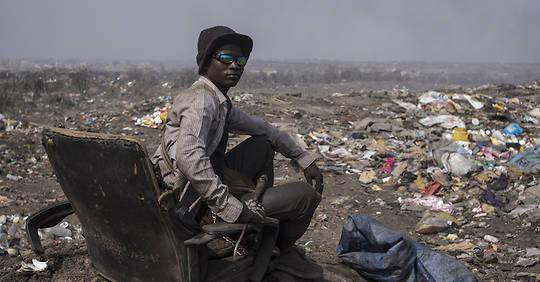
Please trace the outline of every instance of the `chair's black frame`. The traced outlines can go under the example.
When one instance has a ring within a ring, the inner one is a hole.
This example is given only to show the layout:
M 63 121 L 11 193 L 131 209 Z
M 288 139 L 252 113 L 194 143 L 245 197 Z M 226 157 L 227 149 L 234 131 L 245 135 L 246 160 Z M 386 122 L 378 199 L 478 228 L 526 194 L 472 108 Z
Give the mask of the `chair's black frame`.
M 132 276 L 121 269 L 111 269 L 105 262 L 112 260 L 104 256 L 102 262 L 99 250 L 92 253 L 91 248 L 101 249 L 100 243 L 90 242 L 86 239 L 90 255 L 90 260 L 101 275 L 112 281 L 129 280 L 149 280 L 160 281 L 164 280 L 191 281 L 230 281 L 247 280 L 260 281 L 263 277 L 271 257 L 272 251 L 275 247 L 279 225 L 276 219 L 267 218 L 259 233 L 259 245 L 255 256 L 235 258 L 229 257 L 220 260 L 208 261 L 206 243 L 224 235 L 232 236 L 241 232 L 244 226 L 240 224 L 217 223 L 203 226 L 201 233 L 194 236 L 186 234 L 186 230 L 178 227 L 178 223 L 167 218 L 172 213 L 162 210 L 160 218 L 165 220 L 172 252 L 176 255 L 178 260 L 176 267 L 180 268 L 178 271 L 161 275 L 158 270 L 151 273 Z M 120 142 L 124 146 L 134 149 L 138 152 L 145 176 L 154 187 L 147 187 L 155 192 L 155 200 L 159 197 L 159 188 L 144 145 L 139 140 L 129 137 L 81 132 L 58 128 L 45 127 L 43 133 L 43 142 L 53 169 L 68 200 L 54 204 L 33 214 L 27 219 L 26 228 L 27 235 L 35 253 L 43 256 L 44 252 L 37 229 L 51 227 L 59 223 L 66 217 L 74 213 L 91 225 L 102 219 L 89 219 L 87 215 L 80 212 L 85 203 L 78 199 L 63 176 L 65 168 L 56 163 L 57 154 L 55 146 L 57 142 L 61 144 L 63 139 L 75 141 L 87 145 L 93 142 Z M 247 231 L 260 231 L 261 226 L 248 225 Z M 88 228 L 81 219 L 82 229 Z M 212 268 L 211 273 L 207 273 L 208 268 Z M 175 257 L 170 254 L 162 254 L 166 256 Z M 178 259 L 182 254 L 185 259 Z M 159 208 L 157 200 L 154 205 Z M 212 269 L 216 264 L 218 269 Z M 127 258 L 124 263 L 129 264 Z M 126 267 L 126 272 L 131 268 Z

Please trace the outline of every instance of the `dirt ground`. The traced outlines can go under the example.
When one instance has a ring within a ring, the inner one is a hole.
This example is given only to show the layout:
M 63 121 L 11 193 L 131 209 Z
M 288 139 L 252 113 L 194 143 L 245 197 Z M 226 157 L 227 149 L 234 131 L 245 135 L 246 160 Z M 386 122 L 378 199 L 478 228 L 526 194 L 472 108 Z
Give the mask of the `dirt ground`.
M 378 182 L 382 189 L 378 190 L 359 182 L 359 174 L 349 173 L 322 157 L 319 162 L 324 175 L 325 189 L 322 200 L 306 233 L 298 242 L 314 260 L 325 267 L 327 280 L 336 281 L 362 281 L 359 275 L 339 262 L 336 251 L 344 221 L 351 214 L 368 215 L 407 235 L 428 247 L 435 247 L 452 243 L 446 235 L 457 234 L 460 239 L 470 239 L 476 243 L 489 234 L 501 240 L 494 260 L 482 255 L 485 245 L 469 252 L 470 256 L 462 256 L 459 260 L 482 281 L 534 281 L 540 272 L 540 263 L 530 266 L 515 266 L 515 259 L 527 248 L 540 248 L 540 222 L 523 219 L 516 219 L 501 211 L 482 217 L 475 217 L 467 208 L 460 214 L 462 225 L 440 233 L 428 235 L 415 233 L 415 228 L 423 212 L 399 209 L 398 198 L 414 194 L 409 188 L 403 189 Z M 0 197 L 0 215 L 20 215 L 24 217 L 52 203 L 66 199 L 52 171 L 41 143 L 41 126 L 61 124 L 67 128 L 107 133 L 132 135 L 145 143 L 150 153 L 158 146 L 162 129 L 135 126 L 133 119 L 154 112 L 155 107 L 165 107 L 168 95 L 174 95 L 175 89 L 163 89 L 156 86 L 152 94 L 143 95 L 132 89 L 120 95 L 104 88 L 91 88 L 85 93 L 54 92 L 42 94 L 31 101 L 33 106 L 13 108 L 3 113 L 6 119 L 17 121 L 17 126 L 12 130 L 0 129 Z M 345 136 L 354 131 L 348 122 L 363 119 L 392 99 L 411 95 L 386 91 L 367 91 L 345 96 L 311 98 L 306 95 L 282 94 L 269 94 L 250 89 L 254 96 L 234 99 L 233 103 L 254 115 L 265 119 L 294 134 L 307 137 L 310 132 L 338 130 Z M 26 273 L 17 272 L 23 261 L 29 262 L 35 257 L 23 237 L 19 256 L 12 257 L 5 255 L 1 256 L 0 281 L 101 281 L 105 280 L 92 268 L 88 258 L 86 246 L 82 238 L 47 242 L 44 259 L 48 261 L 48 267 L 44 272 Z M 303 175 L 292 167 L 288 160 L 278 155 L 276 162 L 276 182 L 281 183 L 303 179 Z M 536 93 L 516 93 L 513 97 L 539 97 Z M 241 136 L 231 136 L 229 148 L 241 140 Z M 67 221 L 74 227 L 79 226 L 76 217 L 72 216 Z M 317 153 L 317 146 L 306 141 L 308 150 Z M 8 174 L 23 177 L 16 181 L 5 178 Z M 463 253 L 459 251 L 448 251 L 448 256 L 455 257 Z M 379 132 L 365 132 L 369 137 L 378 138 Z M 374 166 L 374 162 L 361 163 L 357 167 Z M 237 90 L 230 95 L 239 97 L 245 90 Z M 533 176 L 529 174 L 528 179 L 520 179 L 521 182 L 534 181 Z M 425 143 L 429 140 L 417 140 Z M 381 205 L 381 200 L 387 204 Z

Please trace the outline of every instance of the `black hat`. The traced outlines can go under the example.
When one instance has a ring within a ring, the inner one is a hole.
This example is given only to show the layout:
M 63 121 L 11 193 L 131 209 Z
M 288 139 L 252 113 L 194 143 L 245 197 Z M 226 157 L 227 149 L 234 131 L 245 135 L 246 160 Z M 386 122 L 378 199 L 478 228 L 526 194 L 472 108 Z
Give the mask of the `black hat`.
M 224 43 L 233 42 L 241 47 L 244 56 L 249 57 L 252 50 L 253 42 L 249 36 L 237 33 L 229 27 L 221 26 L 216 26 L 202 30 L 199 35 L 197 47 L 198 47 L 198 53 L 196 57 L 197 64 L 199 67 L 199 74 L 202 75 L 204 65 L 215 50 Z

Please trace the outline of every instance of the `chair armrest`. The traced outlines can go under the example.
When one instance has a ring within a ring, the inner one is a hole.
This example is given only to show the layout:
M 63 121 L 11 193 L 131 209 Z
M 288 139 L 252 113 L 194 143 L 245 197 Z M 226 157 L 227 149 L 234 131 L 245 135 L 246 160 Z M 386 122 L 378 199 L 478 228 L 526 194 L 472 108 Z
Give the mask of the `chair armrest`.
M 184 241 L 184 245 L 189 246 L 200 245 L 204 245 L 220 236 L 227 235 L 231 235 L 239 233 L 242 231 L 245 224 L 233 223 L 219 222 L 217 223 L 204 225 L 202 228 L 203 232 L 200 233 L 191 238 Z M 277 227 L 279 223 L 279 220 L 269 217 L 265 217 L 263 225 L 270 227 Z M 246 231 L 256 231 L 260 230 L 260 225 L 252 224 L 248 224 Z
M 223 235 L 229 235 L 238 233 L 243 230 L 244 224 L 239 224 L 219 222 L 202 226 L 203 231 L 191 238 L 184 241 L 187 253 L 188 271 L 188 281 L 199 281 L 200 277 L 199 268 L 199 249 L 211 241 Z M 247 224 L 247 231 L 254 230 L 258 232 L 262 232 L 262 242 L 254 262 L 254 266 L 249 275 L 251 280 L 256 281 L 261 281 L 270 260 L 276 242 L 279 229 L 279 220 L 269 217 L 265 217 L 263 225 Z
M 194 246 L 206 245 L 209 242 L 219 237 L 216 235 L 208 234 L 203 232 L 196 235 L 191 238 L 184 241 L 184 245 L 187 247 Z
M 245 224 L 233 223 L 219 222 L 217 223 L 205 225 L 202 227 L 203 231 L 209 234 L 218 235 L 228 235 L 235 234 L 241 232 Z M 279 224 L 279 220 L 269 217 L 265 217 L 263 225 L 266 226 L 276 226 Z M 260 226 L 253 224 L 248 224 L 248 227 L 246 231 L 259 230 Z
M 37 229 L 41 228 L 45 228 L 52 227 L 56 225 L 61 222 L 64 218 L 74 213 L 74 211 L 71 205 L 68 201 L 63 201 L 42 209 L 28 217 L 26 223 L 26 233 L 28 237 L 32 247 L 33 251 L 37 254 L 43 254 L 44 252 L 40 240 Z
M 203 231 L 208 234 L 223 235 L 225 235 L 234 234 L 242 231 L 244 224 L 232 223 L 220 222 L 212 224 L 209 224 L 202 226 Z
M 265 217 L 263 225 L 264 224 L 266 226 L 277 227 L 279 224 L 279 220 L 275 218 L 271 217 Z

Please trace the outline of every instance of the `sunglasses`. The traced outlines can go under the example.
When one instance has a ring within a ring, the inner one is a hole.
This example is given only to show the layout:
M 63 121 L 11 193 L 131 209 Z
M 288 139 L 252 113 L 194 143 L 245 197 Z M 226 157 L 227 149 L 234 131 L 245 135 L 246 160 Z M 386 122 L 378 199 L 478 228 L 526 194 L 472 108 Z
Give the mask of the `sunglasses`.
M 222 63 L 227 64 L 232 64 L 235 60 L 239 66 L 243 66 L 246 65 L 247 61 L 247 57 L 242 57 L 244 56 L 239 57 L 235 57 L 230 55 L 222 54 L 221 55 L 217 55 L 213 57 Z

